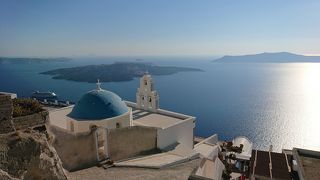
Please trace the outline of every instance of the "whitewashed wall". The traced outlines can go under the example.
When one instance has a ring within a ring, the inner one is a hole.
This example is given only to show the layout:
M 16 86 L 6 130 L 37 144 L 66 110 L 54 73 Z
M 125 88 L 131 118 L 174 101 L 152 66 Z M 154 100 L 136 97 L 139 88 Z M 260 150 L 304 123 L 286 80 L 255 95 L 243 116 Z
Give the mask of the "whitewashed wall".
M 74 125 L 74 132 L 82 132 L 89 131 L 91 125 L 94 125 L 110 129 L 112 129 L 116 128 L 116 123 L 120 123 L 121 127 L 127 127 L 131 125 L 132 123 L 132 115 L 131 107 L 128 112 L 124 114 L 113 118 L 109 118 L 104 120 L 89 120 L 91 121 L 76 120 L 69 118 L 67 124 L 69 130 L 71 129 L 70 127 L 71 121 Z
M 179 113 L 165 110 L 161 109 L 157 109 L 157 113 L 168 116 L 180 119 L 182 120 L 178 123 L 167 128 L 158 128 L 157 133 L 157 147 L 161 149 L 163 149 L 177 142 L 184 145 L 186 147 L 191 150 L 193 149 L 194 130 L 195 126 L 195 120 L 196 118 L 194 117 Z M 136 103 L 131 102 L 129 101 L 125 101 L 125 102 L 129 107 L 138 108 Z
M 159 149 L 163 149 L 177 142 L 178 143 L 182 144 L 187 148 L 191 150 L 193 149 L 194 126 L 194 118 L 191 118 L 187 120 L 183 120 L 179 123 L 164 129 L 159 128 L 157 132 L 157 146 Z
M 71 129 L 69 128 L 67 123 L 68 119 L 70 119 L 67 115 L 73 110 L 71 109 L 75 106 L 68 106 L 70 107 L 66 107 L 57 109 L 49 110 L 49 123 L 53 125 L 57 126 L 64 129 Z

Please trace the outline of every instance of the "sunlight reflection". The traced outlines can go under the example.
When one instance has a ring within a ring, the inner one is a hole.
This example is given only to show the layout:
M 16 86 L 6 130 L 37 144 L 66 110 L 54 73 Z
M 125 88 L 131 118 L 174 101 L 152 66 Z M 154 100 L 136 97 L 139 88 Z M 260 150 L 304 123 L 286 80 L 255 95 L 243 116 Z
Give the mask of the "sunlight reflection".
M 305 64 L 305 68 L 303 76 L 303 84 L 302 89 L 304 94 L 304 98 L 305 102 L 300 103 L 304 103 L 306 121 L 304 122 L 305 130 L 308 132 L 305 132 L 306 137 L 304 137 L 305 141 L 305 146 L 312 147 L 310 148 L 320 149 L 320 142 L 319 138 L 320 134 L 320 73 L 319 69 L 320 65 L 315 63 L 311 63 L 309 64 Z

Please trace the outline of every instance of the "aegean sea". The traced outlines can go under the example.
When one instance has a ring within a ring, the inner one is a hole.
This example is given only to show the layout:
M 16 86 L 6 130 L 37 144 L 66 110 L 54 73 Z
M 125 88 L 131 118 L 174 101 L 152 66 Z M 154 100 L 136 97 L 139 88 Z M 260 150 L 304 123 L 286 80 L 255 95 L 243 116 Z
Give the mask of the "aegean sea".
M 318 80 L 320 76 L 320 64 L 312 63 L 212 63 L 212 57 L 139 57 L 139 62 L 146 62 L 161 66 L 170 66 L 196 68 L 204 71 L 179 72 L 175 74 L 158 76 L 154 74 L 155 87 L 160 95 L 160 107 L 166 109 L 191 115 L 197 117 L 195 135 L 204 137 L 215 133 L 219 134 L 219 139 L 231 140 L 237 136 L 246 136 L 253 141 L 255 148 L 265 150 L 272 144 L 276 152 L 284 148 L 301 147 L 319 150 L 320 137 L 320 88 Z M 29 97 L 33 91 L 53 91 L 57 93 L 60 99 L 76 101 L 86 92 L 95 88 L 95 83 L 79 82 L 58 79 L 54 79 L 49 75 L 39 74 L 49 70 L 90 65 L 109 64 L 116 62 L 137 62 L 135 57 L 111 57 L 109 58 L 75 58 L 71 61 L 17 63 L 13 64 L 9 63 L 0 64 L 0 78 L 1 90 L 17 93 L 19 97 Z M 102 84 L 103 88 L 114 92 L 124 99 L 134 101 L 139 82 L 138 77 L 132 80 L 121 82 L 106 82 Z

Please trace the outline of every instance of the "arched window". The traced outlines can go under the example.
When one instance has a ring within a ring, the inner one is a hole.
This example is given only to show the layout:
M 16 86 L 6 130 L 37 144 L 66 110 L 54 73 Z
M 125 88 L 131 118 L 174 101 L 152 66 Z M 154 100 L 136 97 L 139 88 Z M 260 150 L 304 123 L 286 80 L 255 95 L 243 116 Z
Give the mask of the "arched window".
M 141 103 L 140 103 L 143 108 L 144 106 L 144 96 L 142 96 L 141 99 Z
M 121 125 L 118 121 L 116 124 L 116 128 L 120 128 L 121 126 Z
M 149 102 L 153 101 L 152 100 L 151 96 L 150 98 L 149 96 Z
M 144 81 L 145 87 L 147 84 L 147 80 Z

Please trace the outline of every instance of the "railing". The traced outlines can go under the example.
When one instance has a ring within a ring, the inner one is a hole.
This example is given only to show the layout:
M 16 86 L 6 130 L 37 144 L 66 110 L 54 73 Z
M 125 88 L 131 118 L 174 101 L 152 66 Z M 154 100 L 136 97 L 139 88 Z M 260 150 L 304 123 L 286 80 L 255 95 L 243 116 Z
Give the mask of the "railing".
M 67 107 L 67 106 L 75 104 L 74 102 L 60 100 L 44 99 L 38 99 L 34 98 L 32 99 L 36 100 L 40 103 L 44 105 L 54 106 L 63 107 Z

